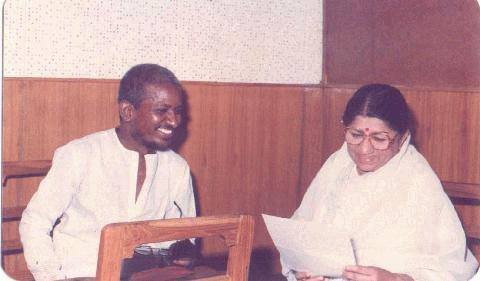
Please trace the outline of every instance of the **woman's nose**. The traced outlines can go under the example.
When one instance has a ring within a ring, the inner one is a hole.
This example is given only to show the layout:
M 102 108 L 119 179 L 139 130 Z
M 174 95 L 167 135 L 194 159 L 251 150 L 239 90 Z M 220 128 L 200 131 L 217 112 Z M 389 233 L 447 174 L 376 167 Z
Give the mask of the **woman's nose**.
M 373 152 L 374 150 L 374 148 L 371 142 L 369 137 L 367 136 L 366 135 L 360 144 L 360 152 L 364 154 L 368 154 Z

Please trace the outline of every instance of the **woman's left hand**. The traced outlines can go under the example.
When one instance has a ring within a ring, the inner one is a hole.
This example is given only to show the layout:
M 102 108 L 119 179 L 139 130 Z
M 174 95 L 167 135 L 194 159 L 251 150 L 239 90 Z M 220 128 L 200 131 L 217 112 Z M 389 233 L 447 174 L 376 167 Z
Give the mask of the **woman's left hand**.
M 344 270 L 342 277 L 348 280 L 355 281 L 414 281 L 410 276 L 403 274 L 397 274 L 378 267 L 370 266 L 347 266 Z

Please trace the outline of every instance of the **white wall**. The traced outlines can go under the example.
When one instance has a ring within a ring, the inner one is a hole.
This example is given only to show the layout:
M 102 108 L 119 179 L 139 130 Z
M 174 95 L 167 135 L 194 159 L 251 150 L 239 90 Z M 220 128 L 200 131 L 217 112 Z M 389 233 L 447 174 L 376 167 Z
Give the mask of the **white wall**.
M 4 76 L 9 77 L 107 78 L 120 78 L 127 69 L 136 63 L 149 62 L 161 64 L 173 70 L 181 80 L 304 84 L 305 83 L 320 83 L 322 66 L 322 0 L 128 0 L 7 0 L 4 9 Z

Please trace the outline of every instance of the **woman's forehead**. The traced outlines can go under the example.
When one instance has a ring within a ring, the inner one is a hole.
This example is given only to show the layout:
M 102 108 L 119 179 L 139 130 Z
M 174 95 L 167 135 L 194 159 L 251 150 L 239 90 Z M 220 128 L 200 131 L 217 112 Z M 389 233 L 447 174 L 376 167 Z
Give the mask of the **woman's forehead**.
M 349 126 L 349 127 L 357 130 L 361 130 L 361 131 L 374 133 L 377 132 L 394 132 L 394 130 L 390 128 L 386 122 L 378 118 L 358 115 L 355 118 Z

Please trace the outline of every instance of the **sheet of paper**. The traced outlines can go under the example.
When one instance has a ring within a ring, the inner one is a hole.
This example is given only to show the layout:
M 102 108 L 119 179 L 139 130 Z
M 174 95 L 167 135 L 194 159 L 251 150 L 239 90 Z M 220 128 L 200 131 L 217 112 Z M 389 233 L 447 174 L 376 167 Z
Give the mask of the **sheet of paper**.
M 310 273 L 314 276 L 319 276 L 340 277 L 345 266 L 355 264 L 355 257 L 350 238 L 335 230 L 323 227 L 314 222 L 295 220 L 277 217 L 263 214 L 263 218 L 266 224 L 269 233 L 276 247 L 280 253 L 283 262 L 291 268 L 298 271 L 305 271 Z

